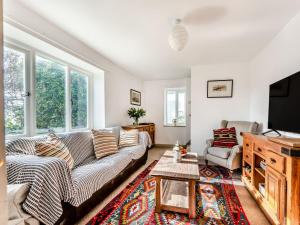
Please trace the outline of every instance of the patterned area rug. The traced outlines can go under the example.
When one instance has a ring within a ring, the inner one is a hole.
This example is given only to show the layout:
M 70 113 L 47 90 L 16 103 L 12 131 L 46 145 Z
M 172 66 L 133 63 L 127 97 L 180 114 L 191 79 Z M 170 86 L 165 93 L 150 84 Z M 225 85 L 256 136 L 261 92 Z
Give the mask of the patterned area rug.
M 194 225 L 198 224 L 205 225 L 248 225 L 250 224 L 243 210 L 235 190 L 230 174 L 227 169 L 216 166 L 204 166 L 200 165 L 199 168 L 201 179 L 197 184 L 196 190 L 197 206 L 197 219 L 189 219 L 188 215 L 164 211 L 161 213 L 154 213 L 155 201 L 155 179 L 148 174 L 158 161 L 155 161 L 146 169 L 107 205 L 87 224 L 90 225 L 125 225 L 129 224 L 134 225 Z

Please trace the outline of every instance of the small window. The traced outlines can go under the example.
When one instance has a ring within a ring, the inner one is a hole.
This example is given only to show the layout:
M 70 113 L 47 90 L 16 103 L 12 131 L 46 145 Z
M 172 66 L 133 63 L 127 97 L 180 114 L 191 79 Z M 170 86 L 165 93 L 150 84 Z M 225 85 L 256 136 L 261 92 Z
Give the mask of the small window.
M 186 126 L 186 93 L 185 88 L 169 88 L 165 90 L 165 115 L 164 122 L 165 126 Z
M 4 55 L 3 59 L 4 73 L 4 97 L 5 119 L 5 129 L 6 135 L 21 135 L 25 134 L 25 95 L 26 89 L 25 85 L 26 73 L 26 53 L 13 48 L 4 47 Z
M 39 134 L 48 132 L 48 129 L 52 129 L 58 132 L 64 132 L 66 124 L 65 116 L 66 104 L 65 106 L 66 92 L 65 85 L 66 83 L 67 67 L 44 57 L 36 56 L 36 65 L 35 82 L 36 104 L 36 121 L 37 133 Z
M 80 72 L 73 70 L 72 69 L 70 73 L 71 77 L 71 111 L 72 129 L 76 129 L 87 128 L 88 126 L 88 76 Z

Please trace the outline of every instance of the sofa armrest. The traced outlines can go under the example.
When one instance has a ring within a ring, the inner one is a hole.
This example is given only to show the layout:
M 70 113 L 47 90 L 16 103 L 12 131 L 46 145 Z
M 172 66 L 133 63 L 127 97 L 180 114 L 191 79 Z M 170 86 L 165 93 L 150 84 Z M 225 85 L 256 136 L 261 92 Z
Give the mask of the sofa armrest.
M 31 181 L 25 181 L 20 178 L 26 175 L 28 177 L 33 176 L 35 172 L 45 173 L 49 172 L 54 169 L 58 172 L 60 171 L 65 173 L 71 175 L 71 173 L 67 163 L 65 160 L 55 157 L 47 157 L 32 155 L 24 155 L 18 154 L 20 155 L 10 155 L 6 156 L 7 170 L 8 184 L 21 183 L 29 182 L 30 185 Z M 27 171 L 31 171 L 33 173 L 27 173 Z
M 241 160 L 242 150 L 242 146 L 240 145 L 237 145 L 233 146 L 231 151 L 230 154 L 230 155 L 227 161 L 227 167 L 232 170 L 236 169 L 241 167 Z
M 214 139 L 207 139 L 206 142 L 206 146 L 203 152 L 203 156 L 205 160 L 206 158 L 206 156 L 209 148 L 212 147 L 212 146 Z
M 7 185 L 7 192 L 8 204 L 9 220 L 24 219 L 26 219 L 31 216 L 27 214 L 23 211 L 21 206 L 22 204 L 25 200 L 29 191 L 29 185 L 26 183 L 22 183 L 24 184 L 13 184 Z
M 148 132 L 146 131 L 143 131 L 139 132 L 139 144 L 140 144 L 146 149 L 147 147 L 151 147 L 152 145 L 152 141 L 150 136 Z

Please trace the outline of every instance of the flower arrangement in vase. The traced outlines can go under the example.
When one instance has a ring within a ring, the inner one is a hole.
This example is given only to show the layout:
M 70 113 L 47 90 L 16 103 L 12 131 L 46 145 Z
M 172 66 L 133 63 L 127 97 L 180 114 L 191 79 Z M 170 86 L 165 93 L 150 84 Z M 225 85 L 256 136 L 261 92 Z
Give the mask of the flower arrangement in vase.
M 131 107 L 128 111 L 128 113 L 129 117 L 134 119 L 133 125 L 138 125 L 139 123 L 139 119 L 144 116 L 146 115 L 146 111 L 142 108 L 137 108 Z

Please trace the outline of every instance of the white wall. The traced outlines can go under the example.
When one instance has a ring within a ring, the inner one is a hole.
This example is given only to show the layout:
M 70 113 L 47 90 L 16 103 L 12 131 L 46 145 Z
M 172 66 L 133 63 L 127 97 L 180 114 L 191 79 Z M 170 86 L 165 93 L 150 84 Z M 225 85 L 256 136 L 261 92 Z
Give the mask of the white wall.
M 263 122 L 265 131 L 267 128 L 269 93 L 269 85 L 294 73 L 300 71 L 300 13 L 294 17 L 272 41 L 254 58 L 250 64 L 251 89 L 250 116 L 251 120 L 254 120 Z
M 192 150 L 202 155 L 205 147 L 205 140 L 213 137 L 212 129 L 219 128 L 221 120 L 249 120 L 249 103 L 250 99 L 249 90 L 249 81 L 248 64 L 239 63 L 241 64 L 227 64 L 199 66 L 193 66 L 191 70 L 191 130 Z M 207 80 L 221 80 L 223 79 L 234 79 L 233 90 L 233 98 L 207 98 Z
M 61 29 L 30 10 L 21 4 L 13 1 L 8 1 L 4 9 L 5 21 L 39 38 L 44 41 L 73 55 L 91 64 L 104 70 L 105 72 L 105 94 L 106 92 L 105 101 L 106 107 L 105 111 L 106 121 L 105 125 L 108 126 L 126 124 L 129 122 L 126 112 L 130 105 L 129 102 L 129 98 L 130 88 L 142 91 L 142 80 L 132 75 L 109 60 L 96 51 L 67 33 Z
M 190 91 L 190 79 L 165 80 L 144 81 L 144 92 L 145 94 L 144 99 L 145 103 L 144 104 L 146 111 L 146 116 L 144 121 L 150 122 L 154 122 L 156 125 L 156 144 L 175 144 L 178 139 L 181 144 L 185 144 L 190 138 L 189 132 L 190 128 L 190 122 L 188 116 L 187 127 L 164 127 L 164 94 L 165 88 L 186 87 L 187 93 L 187 102 L 189 101 Z M 189 114 L 190 108 L 187 103 L 187 115 Z

